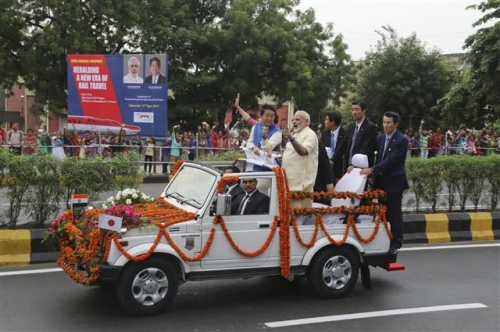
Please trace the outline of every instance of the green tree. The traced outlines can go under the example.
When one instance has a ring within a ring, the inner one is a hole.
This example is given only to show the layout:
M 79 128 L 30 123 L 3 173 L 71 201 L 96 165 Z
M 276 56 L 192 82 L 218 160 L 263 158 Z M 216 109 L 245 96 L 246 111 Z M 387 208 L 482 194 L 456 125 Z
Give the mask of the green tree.
M 490 26 L 480 28 L 476 33 L 468 37 L 465 42 L 465 47 L 471 48 L 467 59 L 472 68 L 470 84 L 472 90 L 476 92 L 473 98 L 472 103 L 478 103 L 480 110 L 475 113 L 483 123 L 488 120 L 492 120 L 500 118 L 500 23 L 500 0 L 486 0 L 477 5 L 470 6 L 470 8 L 479 10 L 486 14 L 472 25 L 476 27 L 491 23 Z
M 439 100 L 435 110 L 440 110 L 442 118 L 442 124 L 445 128 L 449 127 L 456 128 L 463 124 L 467 124 L 467 127 L 482 128 L 484 124 L 484 107 L 478 102 L 481 98 L 479 92 L 474 89 L 473 74 L 469 68 L 464 68 L 458 77 L 457 82 L 455 82 L 445 96 Z
M 17 81 L 22 71 L 21 50 L 26 39 L 25 35 L 26 29 L 26 24 L 23 18 L 22 11 L 22 2 L 15 0 L 0 0 L 0 8 L 3 8 L 0 12 L 0 26 L 2 27 L 0 30 L 0 66 L 2 69 L 2 77 L 0 83 L 2 88 L 7 89 L 13 86 Z
M 441 118 L 439 113 L 432 110 L 436 103 L 449 89 L 451 83 L 452 73 L 442 59 L 440 54 L 437 50 L 427 51 L 415 33 L 406 38 L 400 38 L 392 27 L 383 27 L 384 32 L 378 32 L 381 38 L 377 43 L 375 50 L 367 53 L 365 67 L 361 73 L 357 93 L 357 97 L 366 101 L 369 108 L 369 117 L 378 124 L 384 112 L 389 111 L 398 112 L 401 116 L 400 129 L 411 127 L 418 127 L 421 118 L 426 118 L 426 122 L 436 125 L 440 124 Z

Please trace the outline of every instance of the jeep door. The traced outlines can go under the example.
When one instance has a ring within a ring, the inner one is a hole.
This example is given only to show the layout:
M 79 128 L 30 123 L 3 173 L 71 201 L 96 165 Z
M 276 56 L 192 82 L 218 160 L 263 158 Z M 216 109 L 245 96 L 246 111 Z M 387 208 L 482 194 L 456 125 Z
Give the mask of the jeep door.
M 270 198 L 269 203 L 268 213 L 263 214 L 243 215 L 229 215 L 221 217 L 222 221 L 226 227 L 227 234 L 220 223 L 214 224 L 214 216 L 207 212 L 203 217 L 202 243 L 205 243 L 210 235 L 211 229 L 215 228 L 215 235 L 210 250 L 201 263 L 202 269 L 230 269 L 263 266 L 267 265 L 272 248 L 277 248 L 273 244 L 278 241 L 279 229 L 276 229 L 274 236 L 270 237 L 273 226 L 274 217 L 277 213 L 277 203 L 275 191 L 275 178 L 271 175 L 260 175 L 265 173 L 256 173 L 254 174 L 240 173 L 240 185 L 247 179 L 251 179 L 256 178 L 258 182 L 257 189 Z M 272 256 L 276 256 L 275 252 Z

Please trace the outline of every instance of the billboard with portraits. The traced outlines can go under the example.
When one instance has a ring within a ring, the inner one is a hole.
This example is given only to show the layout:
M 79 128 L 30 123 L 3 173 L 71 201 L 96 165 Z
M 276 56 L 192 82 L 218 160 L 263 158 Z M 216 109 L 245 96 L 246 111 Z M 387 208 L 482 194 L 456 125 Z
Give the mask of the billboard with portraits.
M 74 54 L 67 57 L 68 73 L 68 130 L 75 130 L 105 131 L 116 132 L 123 129 L 129 134 L 139 133 L 143 136 L 165 137 L 167 130 L 168 58 L 166 54 L 96 55 Z

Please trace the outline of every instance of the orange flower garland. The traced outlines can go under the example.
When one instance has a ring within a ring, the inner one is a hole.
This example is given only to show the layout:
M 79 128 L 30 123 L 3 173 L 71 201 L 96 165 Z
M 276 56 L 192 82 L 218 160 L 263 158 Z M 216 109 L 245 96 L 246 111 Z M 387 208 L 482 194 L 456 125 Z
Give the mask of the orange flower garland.
M 323 222 L 322 221 L 321 214 L 317 213 L 315 217 L 315 228 L 313 232 L 313 234 L 310 241 L 306 243 L 302 239 L 300 235 L 300 234 L 296 220 L 296 216 L 293 210 L 291 216 L 292 220 L 292 224 L 296 238 L 301 245 L 309 248 L 313 246 L 317 238 L 318 231 L 319 229 L 319 224 Z
M 360 199 L 368 199 L 368 200 L 384 198 L 386 195 L 384 191 L 378 189 L 373 191 L 364 191 L 363 193 L 349 192 L 304 192 L 292 192 L 291 194 L 293 199 L 338 199 L 347 199 L 347 198 L 351 199 L 355 198 Z
M 223 193 L 225 189 L 225 186 L 229 184 L 232 184 L 239 181 L 239 177 L 237 176 L 228 176 L 220 179 L 217 184 L 217 192 L 219 193 Z
M 178 160 L 173 164 L 171 171 L 171 175 L 174 176 L 180 168 L 184 162 L 183 158 Z
M 287 186 L 288 184 L 286 180 L 286 173 L 283 168 L 275 167 L 274 166 L 273 171 L 275 173 L 277 182 L 279 211 L 280 227 L 279 235 L 280 239 L 280 261 L 281 275 L 285 278 L 289 276 L 291 268 L 290 267 L 290 222 L 289 217 L 290 201 L 289 191 Z
M 226 226 L 224 219 L 220 216 L 214 216 L 214 224 L 220 224 L 223 231 L 227 239 L 233 248 L 239 253 L 244 256 L 249 257 L 254 257 L 258 256 L 262 254 L 266 251 L 270 244 L 273 238 L 277 228 L 278 222 L 278 218 L 276 215 L 274 218 L 271 230 L 269 235 L 263 245 L 258 249 L 253 252 L 249 252 L 242 249 L 235 243 L 233 239 L 229 233 L 229 231 Z

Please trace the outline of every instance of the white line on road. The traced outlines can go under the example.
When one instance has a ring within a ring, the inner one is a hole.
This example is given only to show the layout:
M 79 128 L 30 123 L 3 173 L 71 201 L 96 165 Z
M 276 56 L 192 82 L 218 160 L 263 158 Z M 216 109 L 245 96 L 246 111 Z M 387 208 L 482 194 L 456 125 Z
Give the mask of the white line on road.
M 471 303 L 467 304 L 447 305 L 413 308 L 367 312 L 363 313 L 349 314 L 300 319 L 265 323 L 267 327 L 275 328 L 310 324 L 330 322 L 348 320 L 387 316 L 411 314 L 431 312 L 457 310 L 483 308 L 487 308 L 487 306 L 481 303 Z
M 476 244 L 448 245 L 435 246 L 423 247 L 415 247 L 403 248 L 399 250 L 401 251 L 411 251 L 430 250 L 451 249 L 471 248 L 490 247 L 500 247 L 500 243 L 489 243 L 485 244 Z
M 42 269 L 30 270 L 16 271 L 0 272 L 0 277 L 5 276 L 21 275 L 32 274 L 49 273 L 58 272 L 62 272 L 62 269 L 60 268 L 53 268 L 49 269 Z

